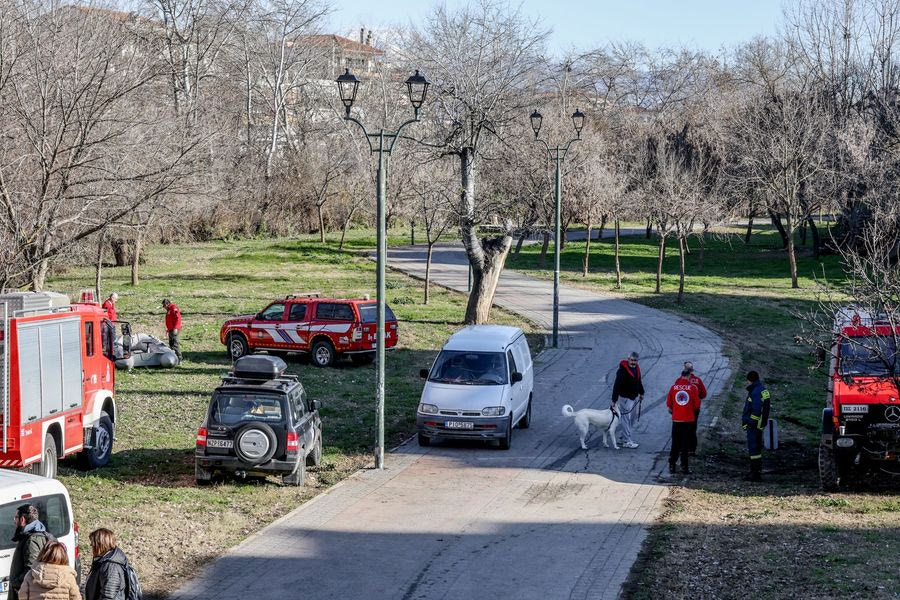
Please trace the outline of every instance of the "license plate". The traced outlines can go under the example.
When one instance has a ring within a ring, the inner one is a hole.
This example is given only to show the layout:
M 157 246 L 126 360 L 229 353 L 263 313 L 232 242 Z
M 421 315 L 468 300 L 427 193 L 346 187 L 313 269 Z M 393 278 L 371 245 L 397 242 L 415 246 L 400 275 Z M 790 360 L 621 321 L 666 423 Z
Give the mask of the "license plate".
M 474 424 L 471 422 L 446 421 L 444 426 L 448 429 L 463 429 L 470 430 L 474 428 Z
M 850 404 L 848 405 L 841 405 L 841 412 L 844 414 L 868 414 L 868 405 L 864 404 Z
M 228 449 L 233 448 L 233 440 L 229 440 L 207 439 L 207 446 L 213 448 L 223 448 Z
M 9 582 L 7 581 L 2 581 L 4 582 L 0 582 L 0 593 L 7 593 L 8 591 L 9 586 Z

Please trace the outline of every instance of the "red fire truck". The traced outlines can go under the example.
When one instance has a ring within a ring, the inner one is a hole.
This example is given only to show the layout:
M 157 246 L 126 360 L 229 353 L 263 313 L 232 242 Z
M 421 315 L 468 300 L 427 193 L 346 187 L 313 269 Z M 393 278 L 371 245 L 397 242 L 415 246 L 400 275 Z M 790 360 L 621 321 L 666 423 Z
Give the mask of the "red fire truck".
M 65 296 L 50 293 L 17 292 L 0 294 L 0 400 L 2 404 L 2 451 L 0 455 L 0 468 L 26 468 L 44 477 L 56 477 L 58 458 L 78 453 L 86 467 L 95 468 L 107 464 L 111 454 L 117 413 L 114 398 L 115 357 L 114 352 L 115 325 L 107 319 L 107 313 L 95 302 L 70 303 Z M 123 327 L 123 335 L 131 336 L 127 322 Z
M 837 312 L 835 321 L 834 338 L 829 369 L 828 396 L 822 417 L 822 438 L 819 450 L 820 479 L 824 489 L 832 491 L 851 485 L 867 472 L 881 472 L 900 476 L 900 394 L 898 388 L 900 373 L 896 340 L 900 338 L 900 327 L 892 326 L 888 319 L 850 307 Z

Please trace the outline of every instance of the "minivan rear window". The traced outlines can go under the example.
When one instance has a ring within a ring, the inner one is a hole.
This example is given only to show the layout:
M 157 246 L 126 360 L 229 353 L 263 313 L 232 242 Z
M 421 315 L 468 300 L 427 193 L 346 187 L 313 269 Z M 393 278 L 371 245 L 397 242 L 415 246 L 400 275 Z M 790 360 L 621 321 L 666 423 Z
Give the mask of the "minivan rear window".
M 455 351 L 444 350 L 438 355 L 429 377 L 429 381 L 440 383 L 471 385 L 503 385 L 508 383 L 506 355 L 502 352 L 489 352 Z
M 375 323 L 377 320 L 377 306 L 374 302 L 370 304 L 359 304 L 358 309 L 360 313 L 361 323 Z M 396 321 L 396 318 L 390 307 L 386 303 L 385 308 L 385 322 Z
M 16 532 L 16 526 L 14 522 L 14 518 L 19 507 L 28 504 L 33 504 L 38 508 L 40 521 L 54 537 L 60 538 L 70 534 L 70 517 L 67 506 L 65 496 L 61 494 L 40 496 L 3 504 L 0 508 L 0 550 L 6 550 L 16 547 L 16 542 L 11 540 Z

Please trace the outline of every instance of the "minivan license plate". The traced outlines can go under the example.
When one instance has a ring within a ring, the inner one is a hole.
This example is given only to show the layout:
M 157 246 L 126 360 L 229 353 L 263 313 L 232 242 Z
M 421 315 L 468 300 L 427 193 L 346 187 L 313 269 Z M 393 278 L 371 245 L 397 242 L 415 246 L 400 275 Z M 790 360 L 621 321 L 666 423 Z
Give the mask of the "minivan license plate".
M 207 446 L 213 448 L 223 448 L 228 449 L 233 448 L 233 440 L 208 439 L 207 442 Z
M 446 421 L 444 426 L 448 429 L 466 429 L 470 430 L 473 429 L 473 422 Z

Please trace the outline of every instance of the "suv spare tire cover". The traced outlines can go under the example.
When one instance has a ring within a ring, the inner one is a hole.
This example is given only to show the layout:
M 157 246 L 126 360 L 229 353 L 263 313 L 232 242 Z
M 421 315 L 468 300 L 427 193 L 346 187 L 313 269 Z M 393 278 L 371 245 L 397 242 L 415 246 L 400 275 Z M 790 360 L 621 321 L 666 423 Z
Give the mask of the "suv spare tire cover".
M 252 465 L 260 464 L 270 460 L 277 450 L 277 441 L 275 433 L 270 426 L 262 423 L 255 423 L 246 426 L 236 434 L 234 448 L 237 455 L 242 461 Z

